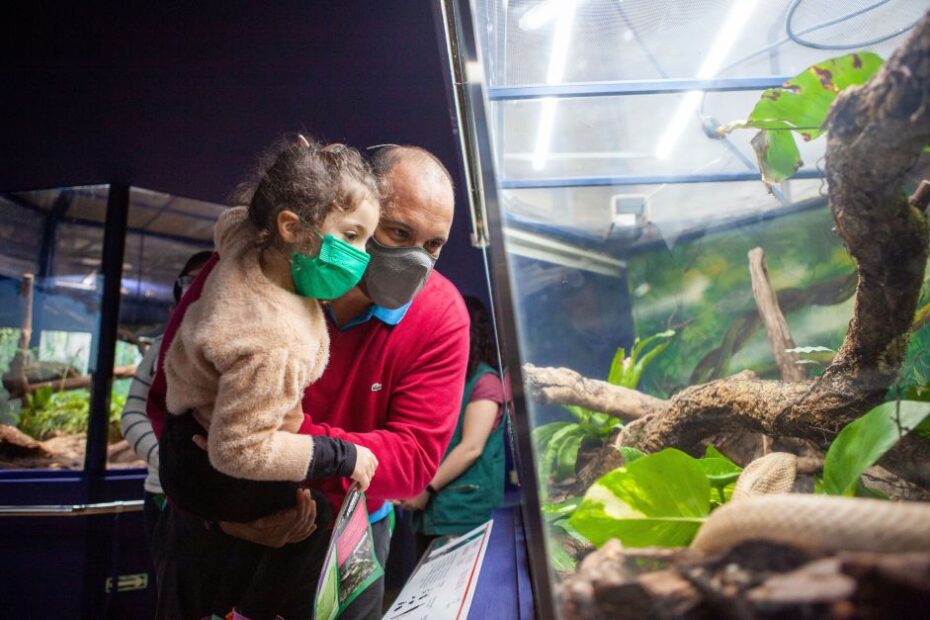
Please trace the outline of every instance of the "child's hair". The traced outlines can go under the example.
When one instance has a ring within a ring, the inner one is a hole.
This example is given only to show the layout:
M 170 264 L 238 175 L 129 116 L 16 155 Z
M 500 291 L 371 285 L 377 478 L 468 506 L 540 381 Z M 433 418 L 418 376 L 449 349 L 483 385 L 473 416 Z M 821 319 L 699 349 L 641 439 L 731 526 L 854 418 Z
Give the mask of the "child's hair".
M 466 378 L 470 378 L 477 368 L 479 363 L 483 362 L 496 369 L 498 365 L 490 314 L 482 301 L 477 297 L 467 295 L 463 296 L 470 319 L 470 349 L 466 375 Z
M 353 210 L 362 200 L 369 199 L 378 202 L 380 198 L 377 181 L 369 166 L 356 149 L 342 144 L 323 145 L 312 138 L 298 134 L 282 138 L 269 147 L 260 158 L 255 176 L 238 186 L 233 195 L 233 204 L 247 204 L 249 219 L 259 231 L 259 244 L 270 245 L 277 239 L 276 224 L 278 213 L 288 209 L 298 215 L 303 223 L 312 227 L 319 227 L 328 215 L 335 210 Z

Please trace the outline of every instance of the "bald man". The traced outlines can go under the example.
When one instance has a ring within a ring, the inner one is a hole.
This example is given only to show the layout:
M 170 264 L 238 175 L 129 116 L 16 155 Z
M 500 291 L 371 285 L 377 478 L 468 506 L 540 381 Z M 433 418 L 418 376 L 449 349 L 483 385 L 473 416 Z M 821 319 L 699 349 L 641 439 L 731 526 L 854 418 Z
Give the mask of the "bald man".
M 469 319 L 462 298 L 451 282 L 432 269 L 449 235 L 454 211 L 454 193 L 450 174 L 436 157 L 420 147 L 389 145 L 377 149 L 371 161 L 382 187 L 382 211 L 379 225 L 367 248 L 372 260 L 360 285 L 327 306 L 331 357 L 322 378 L 307 388 L 303 402 L 305 419 L 299 433 L 330 436 L 368 447 L 378 457 L 379 467 L 366 493 L 377 557 L 385 566 L 395 519 L 390 499 L 406 499 L 420 494 L 432 479 L 453 433 L 461 404 L 469 349 Z M 276 547 L 304 540 L 313 532 L 316 507 L 308 495 L 298 494 L 298 507 L 248 524 L 220 522 L 219 529 L 235 539 Z M 341 618 L 380 618 L 384 584 L 383 576 L 345 609 Z M 352 480 L 339 478 L 313 481 L 338 511 Z M 180 323 L 187 306 L 199 297 L 201 277 L 179 306 L 171 322 Z M 189 517 L 172 513 L 170 518 L 177 522 Z M 164 592 L 160 577 L 159 593 L 171 597 L 172 592 Z

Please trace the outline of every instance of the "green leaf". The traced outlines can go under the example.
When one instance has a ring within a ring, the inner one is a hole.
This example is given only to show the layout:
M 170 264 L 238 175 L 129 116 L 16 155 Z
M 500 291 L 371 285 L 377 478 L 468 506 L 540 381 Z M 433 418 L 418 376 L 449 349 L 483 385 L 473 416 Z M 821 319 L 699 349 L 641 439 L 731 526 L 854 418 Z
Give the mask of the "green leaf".
M 577 459 L 577 454 L 584 436 L 583 434 L 579 433 L 570 436 L 563 442 L 558 451 L 557 460 L 557 472 L 559 477 L 569 477 L 575 475 L 575 467 Z
M 554 434 L 561 429 L 574 423 L 565 421 L 559 421 L 543 425 L 533 430 L 532 434 L 533 442 L 537 449 L 538 453 L 542 453 L 550 442 Z
M 619 449 L 623 459 L 624 465 L 627 466 L 638 459 L 646 456 L 646 453 L 634 447 L 622 446 Z
M 598 547 L 611 538 L 617 538 L 627 547 L 663 546 L 672 547 L 688 545 L 710 511 L 710 484 L 697 460 L 678 450 L 669 448 L 640 458 L 601 477 L 588 491 L 570 521 L 579 532 Z
M 581 423 L 585 423 L 590 416 L 591 412 L 587 409 L 583 407 L 575 405 L 562 405 L 568 411 Z
M 626 359 L 625 354 L 625 349 L 621 347 L 616 352 L 611 364 L 608 374 L 608 383 L 615 385 L 624 385 L 624 380 L 626 369 L 624 363 Z
M 718 450 L 711 444 L 707 444 L 705 451 L 704 458 L 720 458 L 728 460 L 732 463 L 732 460 L 731 460 Z
M 825 456 L 823 485 L 825 493 L 835 495 L 852 495 L 855 491 L 857 482 L 864 471 L 878 461 L 905 433 L 918 427 L 930 413 L 930 403 L 915 401 L 890 401 L 873 408 L 870 412 L 846 426 L 837 436 Z
M 554 520 L 566 517 L 573 513 L 582 500 L 582 497 L 571 497 L 559 502 L 554 502 L 544 503 L 541 508 L 541 511 L 547 520 Z
M 780 130 L 760 130 L 751 141 L 762 175 L 762 181 L 768 185 L 777 184 L 793 176 L 803 163 L 794 137 L 790 131 Z
M 711 485 L 715 487 L 723 487 L 736 481 L 743 469 L 724 458 L 707 458 L 699 459 L 698 462 L 706 474 Z
M 558 540 L 551 540 L 549 547 L 551 565 L 554 570 L 559 571 L 574 571 L 577 562 L 571 554 L 560 544 Z
M 813 65 L 780 87 L 764 91 L 748 119 L 742 126 L 763 129 L 792 129 L 800 132 L 805 140 L 815 139 L 820 135 L 829 110 L 838 93 L 849 86 L 862 84 L 868 81 L 882 65 L 883 59 L 872 53 L 855 53 L 827 60 Z

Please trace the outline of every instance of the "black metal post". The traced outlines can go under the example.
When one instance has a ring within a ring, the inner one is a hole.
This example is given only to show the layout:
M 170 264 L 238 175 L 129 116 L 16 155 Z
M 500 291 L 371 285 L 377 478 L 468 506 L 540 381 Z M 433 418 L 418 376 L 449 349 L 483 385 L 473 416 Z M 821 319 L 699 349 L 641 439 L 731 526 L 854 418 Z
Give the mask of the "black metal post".
M 122 269 L 129 208 L 129 185 L 116 183 L 109 186 L 103 245 L 102 268 L 104 280 L 98 336 L 96 340 L 96 367 L 93 373 L 84 475 L 87 486 L 87 502 L 91 503 L 107 499 L 104 477 L 106 470 L 109 413 L 120 308 Z M 109 518 L 92 516 L 87 518 L 81 614 L 81 618 L 87 620 L 107 617 L 108 599 L 116 595 L 115 578 L 110 593 L 106 589 L 106 579 L 116 571 L 119 532 Z
M 85 463 L 85 472 L 90 476 L 101 475 L 106 469 L 108 419 L 120 308 L 122 269 L 128 216 L 129 186 L 125 184 L 111 184 L 109 188 L 104 235 L 102 266 L 104 281 L 97 345 L 96 365 L 92 383 Z

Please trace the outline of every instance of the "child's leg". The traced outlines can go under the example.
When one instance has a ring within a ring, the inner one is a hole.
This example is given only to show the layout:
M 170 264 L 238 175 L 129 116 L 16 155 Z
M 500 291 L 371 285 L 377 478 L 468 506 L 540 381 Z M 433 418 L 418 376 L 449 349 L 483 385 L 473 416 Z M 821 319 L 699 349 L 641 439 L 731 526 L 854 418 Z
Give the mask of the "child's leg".
M 316 504 L 318 529 L 303 541 L 286 545 L 280 548 L 265 548 L 251 582 L 236 607 L 240 613 L 251 620 L 272 620 L 278 615 L 288 620 L 309 620 L 313 613 L 313 605 L 316 589 L 332 530 L 328 527 L 333 518 L 333 510 L 328 500 L 321 493 L 311 491 Z
M 204 528 L 202 519 L 181 513 L 167 506 L 155 526 L 153 537 L 153 557 L 155 565 L 158 598 L 156 617 L 163 620 L 199 619 L 215 613 L 223 615 L 231 608 L 248 584 L 261 558 L 261 548 L 244 542 L 232 538 L 218 531 Z
M 206 520 L 221 521 L 249 522 L 295 505 L 297 484 L 293 482 L 254 481 L 231 477 L 218 471 L 210 464 L 207 452 L 198 447 L 192 440 L 192 436 L 207 434 L 190 413 L 179 415 L 168 414 L 162 435 L 159 441 L 161 483 L 166 494 L 175 505 Z

